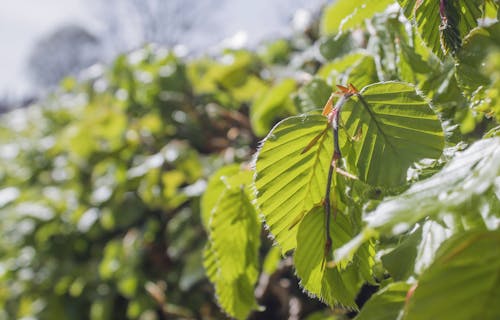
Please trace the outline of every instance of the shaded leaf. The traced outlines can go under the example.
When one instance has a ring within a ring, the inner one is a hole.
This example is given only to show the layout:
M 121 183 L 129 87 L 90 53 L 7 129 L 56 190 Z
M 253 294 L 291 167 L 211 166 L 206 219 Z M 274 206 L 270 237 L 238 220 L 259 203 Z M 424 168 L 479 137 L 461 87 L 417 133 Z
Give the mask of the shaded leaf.
M 254 131 L 257 136 L 263 136 L 267 134 L 273 123 L 272 122 L 275 118 L 284 113 L 285 109 L 289 109 L 292 102 L 290 96 L 295 89 L 296 85 L 294 79 L 286 79 L 275 86 L 269 89 L 258 98 L 252 105 L 250 111 L 250 120 Z
M 350 83 L 354 84 L 358 88 L 370 85 L 371 84 L 379 82 L 377 71 L 374 58 L 371 56 L 365 56 L 354 64 L 351 70 L 349 70 L 348 76 L 348 80 L 343 83 Z
M 418 83 L 417 79 L 425 79 L 428 74 L 431 73 L 432 69 L 428 63 L 411 47 L 406 43 L 406 42 L 402 41 L 397 44 L 398 56 L 398 68 L 400 77 L 403 81 L 407 81 L 411 83 Z
M 499 288 L 500 280 L 500 231 L 472 231 L 459 234 L 444 242 L 437 253 L 435 261 L 421 276 L 416 289 L 407 306 L 404 319 L 410 320 L 423 319 L 452 319 L 456 320 L 479 319 L 498 319 L 500 315 L 500 292 Z
M 418 275 L 432 263 L 435 253 L 443 241 L 449 236 L 450 232 L 439 224 L 433 221 L 427 221 L 413 232 L 400 244 L 392 251 L 382 256 L 381 260 L 385 267 L 396 281 L 402 281 L 406 280 L 411 276 Z
M 404 306 L 407 293 L 410 288 L 409 284 L 401 282 L 396 282 L 388 285 L 373 295 L 365 304 L 355 320 L 395 320 L 399 319 L 399 314 L 401 313 Z
M 398 62 L 399 58 L 397 50 L 399 43 L 403 43 L 408 40 L 408 32 L 406 28 L 407 27 L 399 18 L 396 12 L 393 13 L 375 16 L 371 22 L 371 32 L 373 35 L 368 39 L 367 48 L 374 56 L 381 81 L 397 79 L 398 77 Z
M 306 320 L 335 320 L 342 319 L 337 316 L 330 314 L 331 312 L 322 311 L 318 311 L 308 315 L 305 319 Z
M 320 54 L 327 60 L 332 60 L 341 58 L 347 54 L 351 54 L 356 49 L 360 49 L 361 45 L 354 37 L 351 33 L 346 33 L 336 36 L 331 36 L 325 37 L 320 40 L 319 49 Z
M 384 266 L 395 281 L 404 281 L 414 273 L 414 267 L 418 252 L 418 245 L 422 239 L 422 228 L 420 227 L 413 232 L 391 251 L 380 258 Z
M 471 106 L 476 110 L 486 113 L 490 117 L 495 115 L 497 122 L 500 121 L 500 101 L 499 97 L 500 87 L 500 73 L 499 69 L 500 45 L 500 22 L 485 28 L 475 28 L 464 41 L 464 48 L 458 56 L 458 62 L 456 70 L 456 77 L 461 88 L 465 94 L 471 101 Z M 472 122 L 474 128 L 475 121 Z
M 470 96 L 483 86 L 486 86 L 490 84 L 490 79 L 485 68 L 485 60 L 492 51 L 500 51 L 500 23 L 497 23 L 487 28 L 478 28 L 472 31 L 468 37 L 464 40 L 464 50 L 459 54 L 456 74 L 461 88 Z
M 363 52 L 355 52 L 336 59 L 330 62 L 323 65 L 317 72 L 316 76 L 320 77 L 325 80 L 329 84 L 335 84 L 344 82 L 342 79 L 347 71 L 351 69 L 360 59 L 367 56 L 367 54 Z
M 322 108 L 332 92 L 332 88 L 323 80 L 318 78 L 316 78 L 301 88 L 299 90 L 297 94 L 294 98 L 294 102 L 299 112 L 303 113 Z
M 466 150 L 457 154 L 442 170 L 430 178 L 414 184 L 404 193 L 396 197 L 387 199 L 378 206 L 376 210 L 368 214 L 365 219 L 370 227 L 379 229 L 383 233 L 394 233 L 403 232 L 416 222 L 427 216 L 434 217 L 444 213 L 453 212 L 458 215 L 463 215 L 462 208 L 484 194 L 495 184 L 496 177 L 500 174 L 500 138 L 492 138 L 476 142 Z M 494 218 L 490 227 L 498 227 Z M 490 206 L 484 208 L 494 210 Z M 488 215 L 486 210 L 483 214 Z

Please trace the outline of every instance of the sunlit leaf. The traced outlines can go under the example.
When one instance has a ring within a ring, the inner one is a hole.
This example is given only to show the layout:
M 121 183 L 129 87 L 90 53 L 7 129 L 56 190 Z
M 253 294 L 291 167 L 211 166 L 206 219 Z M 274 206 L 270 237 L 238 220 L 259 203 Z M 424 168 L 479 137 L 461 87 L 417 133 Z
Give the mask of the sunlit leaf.
M 232 176 L 236 174 L 240 171 L 240 165 L 234 165 L 224 166 L 214 173 L 209 179 L 205 193 L 202 195 L 201 204 L 201 211 L 202 223 L 208 231 L 209 221 L 212 211 L 216 205 L 223 193 L 227 186 L 224 181 L 228 176 Z
M 406 16 L 410 20 L 415 19 L 420 35 L 428 47 L 442 60 L 449 50 L 455 55 L 461 46 L 462 39 L 474 28 L 477 26 L 477 20 L 482 17 L 481 8 L 484 0 L 470 0 L 447 1 L 443 9 L 444 19 L 440 15 L 440 1 L 435 0 L 429 1 L 403 0 L 398 0 Z
M 341 266 L 331 267 L 325 267 L 325 261 L 324 250 L 326 238 L 324 234 L 325 226 L 324 209 L 320 206 L 315 208 L 305 216 L 298 229 L 297 236 L 297 248 L 294 255 L 294 259 L 297 275 L 300 279 L 300 284 L 309 292 L 330 305 L 341 304 L 352 309 L 356 309 L 357 307 L 354 301 L 357 292 L 360 279 L 355 266 L 351 265 L 342 270 Z M 350 239 L 352 230 L 346 217 L 339 213 L 336 220 L 331 223 L 330 233 L 332 237 L 333 246 L 337 247 L 345 243 Z
M 220 197 L 211 214 L 210 224 L 209 242 L 205 251 L 204 263 L 208 276 L 214 284 L 218 302 L 229 315 L 238 319 L 245 319 L 251 310 L 258 308 L 253 293 L 253 288 L 257 280 L 259 259 L 258 252 L 260 244 L 260 224 L 254 208 L 249 200 L 247 191 L 251 178 L 251 172 L 244 172 L 228 178 L 227 186 Z
M 257 205 L 264 216 L 267 226 L 284 253 L 296 247 L 296 234 L 298 224 L 305 214 L 314 207 L 320 205 L 324 196 L 324 192 L 333 146 L 330 133 L 323 135 L 313 147 L 307 152 L 302 155 L 302 151 L 310 141 L 326 128 L 326 118 L 319 114 L 307 114 L 300 116 L 287 118 L 276 125 L 264 140 L 256 158 L 255 169 L 255 184 Z
M 417 94 L 412 86 L 402 83 L 392 82 L 374 84 L 361 89 L 362 101 L 354 97 L 346 103 L 341 115 L 345 131 L 352 137 L 361 132 L 361 137 L 359 141 L 349 142 L 341 147 L 343 153 L 347 155 L 347 166 L 350 172 L 369 184 L 377 186 L 392 187 L 403 184 L 406 180 L 408 168 L 415 162 L 423 158 L 436 158 L 440 156 L 444 145 L 444 136 L 440 121 L 427 102 L 421 96 Z M 341 130 L 339 135 L 343 136 L 344 130 Z
M 270 275 L 276 271 L 282 258 L 280 249 L 278 246 L 274 246 L 272 247 L 271 247 L 264 260 L 263 265 L 263 272 L 269 275 Z
M 346 30 L 356 27 L 363 23 L 365 19 L 371 18 L 374 14 L 385 10 L 390 4 L 394 3 L 394 0 L 390 0 L 372 1 L 366 0 L 355 2 L 347 0 L 338 0 L 332 4 L 325 10 L 321 19 L 321 32 L 323 35 L 339 33 Z

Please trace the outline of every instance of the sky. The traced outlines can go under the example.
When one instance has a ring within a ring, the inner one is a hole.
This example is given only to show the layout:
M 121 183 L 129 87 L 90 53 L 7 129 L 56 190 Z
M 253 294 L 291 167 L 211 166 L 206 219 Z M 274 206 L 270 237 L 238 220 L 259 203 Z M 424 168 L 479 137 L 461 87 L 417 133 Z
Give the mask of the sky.
M 0 96 L 17 96 L 22 95 L 30 89 L 26 75 L 25 64 L 29 53 L 36 40 L 54 29 L 60 24 L 72 22 L 78 22 L 87 23 L 91 20 L 91 16 L 82 0 L 18 0 L 14 1 L 1 1 L 0 6 Z
M 37 40 L 55 30 L 59 26 L 66 24 L 80 24 L 94 31 L 99 29 L 99 19 L 89 3 L 108 0 L 23 0 L 9 1 L 5 0 L 0 2 L 0 99 L 6 97 L 15 99 L 29 95 L 33 88 L 27 76 L 27 69 L 26 64 L 30 51 Z M 286 30 L 290 30 L 291 22 L 287 17 L 300 8 L 315 9 L 327 0 L 231 0 L 224 1 L 221 0 L 214 10 L 203 15 L 203 19 L 212 23 L 199 23 L 199 29 L 191 32 L 189 40 L 203 47 L 216 46 L 206 37 L 217 35 L 212 41 L 220 42 L 225 38 L 237 36 L 240 41 L 245 40 L 249 43 L 253 44 L 274 34 L 281 36 L 286 35 Z M 140 46 L 140 43 L 132 43 L 131 46 Z M 164 0 L 168 1 L 184 1 L 182 0 Z M 208 0 L 198 0 L 202 3 Z

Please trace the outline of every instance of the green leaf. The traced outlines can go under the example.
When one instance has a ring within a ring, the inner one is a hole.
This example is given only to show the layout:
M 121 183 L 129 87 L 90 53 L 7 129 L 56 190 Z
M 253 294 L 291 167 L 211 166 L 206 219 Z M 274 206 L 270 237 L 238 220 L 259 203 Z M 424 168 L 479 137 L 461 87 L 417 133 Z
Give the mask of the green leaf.
M 217 274 L 218 269 L 217 264 L 215 253 L 212 248 L 212 246 L 210 242 L 208 242 L 203 253 L 203 266 L 204 266 L 207 277 L 212 283 L 216 283 L 218 275 Z
M 324 35 L 340 33 L 346 30 L 351 29 L 360 25 L 367 19 L 371 18 L 375 14 L 384 10 L 391 4 L 394 3 L 394 0 L 386 0 L 374 1 L 366 0 L 354 2 L 349 0 L 337 0 L 325 9 L 321 18 L 320 27 L 320 32 Z
M 240 165 L 234 164 L 232 165 L 224 166 L 218 170 L 211 176 L 209 180 L 205 191 L 201 199 L 201 216 L 203 225 L 208 231 L 209 227 L 209 221 L 212 211 L 216 205 L 222 195 L 223 191 L 227 188 L 227 184 L 223 181 L 229 177 L 237 174 L 241 170 Z
M 416 289 L 407 306 L 404 319 L 408 320 L 429 319 L 450 319 L 457 320 L 480 319 L 500 319 L 500 289 L 500 249 L 500 231 L 472 231 L 458 234 L 443 243 L 438 252 L 434 262 L 421 276 Z
M 312 208 L 321 204 L 327 179 L 327 173 L 330 165 L 333 146 L 330 130 L 318 140 L 316 144 L 307 152 L 302 154 L 302 150 L 323 130 L 327 129 L 327 122 L 324 116 L 317 114 L 307 114 L 288 118 L 276 125 L 264 140 L 257 154 L 255 165 L 255 176 L 256 202 L 265 219 L 267 226 L 284 253 L 296 247 L 296 238 L 297 226 L 300 221 Z
M 497 137 L 500 136 L 500 126 L 496 126 L 487 132 L 484 136 L 484 138 L 491 138 L 497 136 Z
M 347 168 L 362 181 L 374 186 L 395 187 L 406 182 L 408 168 L 415 162 L 424 158 L 438 158 L 441 154 L 444 144 L 444 134 L 438 117 L 423 98 L 415 92 L 415 88 L 407 84 L 396 82 L 388 82 L 374 84 L 361 89 L 362 100 L 354 97 L 346 103 L 342 112 L 342 122 L 344 130 L 340 130 L 340 137 L 345 136 L 346 144 L 341 145 L 342 153 L 347 156 Z M 352 141 L 349 137 L 359 136 L 359 132 L 363 135 L 359 141 Z
M 206 59 L 202 59 L 191 64 L 188 69 L 188 74 L 196 92 L 203 93 L 211 93 L 216 90 L 221 86 L 228 90 L 245 84 L 248 78 L 251 73 L 249 72 L 254 66 L 256 58 L 251 52 L 243 51 L 230 51 L 225 54 L 222 61 L 220 63 Z
M 258 50 L 259 54 L 263 61 L 269 64 L 285 64 L 289 61 L 291 52 L 292 52 L 292 47 L 290 41 L 285 39 L 278 39 L 278 40 L 265 44 L 264 47 Z
M 410 20 L 415 19 L 419 32 L 424 42 L 432 51 L 437 56 L 441 59 L 450 51 L 455 54 L 461 46 L 461 41 L 471 30 L 477 26 L 477 21 L 482 15 L 480 10 L 483 0 L 469 0 L 447 1 L 444 12 L 446 19 L 442 19 L 440 15 L 440 2 L 437 0 L 427 1 L 405 0 L 398 0 L 406 16 Z
M 400 21 L 396 13 L 391 13 L 389 14 L 379 15 L 373 18 L 371 22 L 371 26 L 370 30 L 373 35 L 368 39 L 367 48 L 374 56 L 378 69 L 380 80 L 388 80 L 398 78 L 398 63 L 400 59 L 397 52 L 398 44 L 408 42 L 408 33 L 407 29 L 409 26 Z
M 300 284 L 310 293 L 316 296 L 329 305 L 341 304 L 353 309 L 358 309 L 354 300 L 357 293 L 359 282 L 359 276 L 355 265 L 350 265 L 344 270 L 340 266 L 332 267 L 323 267 L 325 257 L 324 252 L 326 238 L 324 234 L 325 226 L 324 210 L 321 206 L 315 208 L 305 216 L 298 229 L 297 236 L 297 248 L 294 255 L 294 262 L 296 269 L 297 276 L 301 279 Z M 352 230 L 348 220 L 342 213 L 338 213 L 336 220 L 332 221 L 330 231 L 332 238 L 333 247 L 338 247 L 345 243 L 350 239 Z
M 404 41 L 401 41 L 395 45 L 397 45 L 398 59 L 398 68 L 400 77 L 403 81 L 407 81 L 411 83 L 419 83 L 418 79 L 426 79 L 428 74 L 430 74 L 432 70 L 429 64 L 424 60 L 422 56 L 417 53 L 415 49 L 411 47 Z
M 350 263 L 353 259 L 360 258 L 363 262 L 367 264 L 362 271 L 369 275 L 364 277 L 367 281 L 371 281 L 371 270 L 370 270 L 373 265 L 373 261 L 371 261 L 374 254 L 370 252 L 373 251 L 372 245 L 369 240 L 371 240 L 376 234 L 370 229 L 365 229 L 355 237 L 334 251 L 334 259 L 335 263 L 339 264 L 343 264 Z
M 393 82 L 370 85 L 361 91 L 367 106 L 353 99 L 346 104 L 342 116 L 345 121 L 344 127 L 350 137 L 355 136 L 362 127 L 362 141 L 342 143 L 342 152 L 347 155 L 348 169 L 358 175 L 360 179 L 373 185 L 396 186 L 405 182 L 409 166 L 422 158 L 436 157 L 440 155 L 444 139 L 439 120 L 427 103 L 409 85 Z M 271 233 L 282 248 L 283 253 L 296 247 L 296 227 L 301 220 L 312 208 L 322 203 L 327 175 L 333 149 L 332 133 L 327 129 L 325 116 L 311 114 L 286 119 L 275 126 L 263 142 L 256 159 L 255 187 L 257 192 L 257 203 L 264 216 Z M 300 152 L 316 137 L 320 138 L 304 155 Z M 341 130 L 341 142 L 349 141 L 349 137 Z M 325 129 L 327 134 L 320 135 Z
M 495 180 L 500 174 L 500 138 L 492 138 L 476 142 L 466 150 L 457 154 L 442 170 L 430 178 L 414 184 L 406 191 L 397 197 L 389 198 L 383 202 L 372 212 L 366 215 L 365 219 L 371 228 L 376 228 L 382 233 L 398 233 L 403 232 L 409 228 L 415 223 L 425 217 L 435 217 L 445 213 L 454 213 L 459 216 L 463 216 L 465 208 L 487 192 L 495 184 Z M 489 215 L 488 211 L 484 211 L 482 215 Z M 487 209 L 492 206 L 488 205 L 482 209 Z M 494 222 L 490 227 L 497 227 Z
M 342 319 L 342 315 L 339 316 L 331 314 L 334 311 L 321 310 L 323 311 L 317 311 L 313 313 L 308 315 L 304 320 L 338 320 Z
M 238 319 L 245 319 L 252 310 L 258 308 L 253 292 L 255 284 L 257 280 L 259 264 L 260 224 L 254 206 L 250 203 L 246 189 L 251 180 L 251 172 L 242 172 L 227 179 L 227 186 L 220 197 L 212 212 L 210 223 L 209 242 L 205 250 L 204 263 L 208 278 L 214 283 L 217 299 L 220 305 L 229 315 Z
M 250 112 L 250 120 L 254 131 L 257 136 L 263 136 L 267 134 L 273 123 L 272 123 L 279 115 L 283 114 L 286 109 L 290 109 L 292 102 L 290 96 L 295 89 L 296 85 L 295 80 L 291 79 L 285 79 L 275 86 L 269 89 L 258 98 L 251 107 Z
M 352 33 L 346 33 L 336 36 L 331 36 L 325 37 L 320 40 L 319 49 L 320 54 L 327 60 L 339 59 L 348 54 L 350 54 L 357 49 L 361 47 L 357 40 Z
M 399 314 L 401 313 L 404 306 L 407 293 L 410 288 L 409 284 L 402 282 L 396 282 L 388 285 L 373 295 L 365 304 L 355 319 L 356 320 L 395 320 L 399 319 Z
M 319 78 L 316 78 L 298 90 L 298 94 L 294 98 L 294 102 L 299 112 L 303 113 L 322 108 L 328 99 L 332 92 L 332 88 L 323 80 Z
M 492 51 L 500 51 L 500 23 L 498 23 L 486 28 L 478 28 L 472 31 L 468 37 L 464 40 L 464 50 L 459 54 L 456 74 L 460 85 L 467 95 L 470 96 L 483 86 L 486 86 L 490 84 L 490 78 L 485 68 L 485 60 Z
M 415 230 L 395 248 L 390 252 L 382 256 L 381 260 L 384 266 L 396 281 L 403 281 L 412 276 L 420 274 L 424 270 L 432 263 L 435 253 L 443 241 L 448 237 L 449 231 L 435 221 L 427 221 Z
M 422 239 L 422 228 L 420 227 L 413 232 L 401 242 L 398 246 L 388 253 L 382 256 L 381 260 L 384 266 L 395 281 L 404 281 L 414 273 L 414 267 L 418 252 L 418 245 Z
M 349 70 L 361 59 L 367 56 L 367 54 L 363 52 L 355 52 L 336 59 L 330 62 L 325 64 L 320 68 L 316 74 L 316 76 L 321 78 L 325 80 L 328 84 L 332 84 L 342 83 L 342 78 L 344 77 L 344 73 Z
M 409 19 L 410 19 L 414 16 L 416 8 L 415 7 L 417 0 L 398 0 L 398 4 L 399 3 L 403 10 L 404 15 Z
M 378 77 L 374 58 L 371 56 L 365 56 L 354 64 L 351 70 L 349 70 L 348 79 L 345 83 L 351 83 L 358 87 L 363 87 L 380 81 Z
M 430 97 L 437 107 L 441 109 L 446 108 L 451 111 L 455 112 L 454 108 L 458 105 L 459 106 L 465 105 L 466 101 L 457 83 L 455 75 L 455 61 L 448 59 L 443 63 L 431 66 L 433 71 L 427 75 L 426 79 L 419 84 L 419 89 L 428 97 Z M 457 116 L 457 114 L 453 113 L 452 117 Z
M 271 247 L 264 260 L 262 270 L 264 274 L 270 275 L 274 273 L 278 268 L 281 260 L 282 260 L 280 249 L 278 246 L 275 246 Z

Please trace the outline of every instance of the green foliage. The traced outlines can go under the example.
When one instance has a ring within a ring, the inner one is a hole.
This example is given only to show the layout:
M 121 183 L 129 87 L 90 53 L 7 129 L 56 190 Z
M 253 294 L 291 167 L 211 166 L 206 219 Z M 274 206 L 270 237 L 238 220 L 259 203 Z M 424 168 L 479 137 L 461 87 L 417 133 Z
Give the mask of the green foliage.
M 322 104 L 326 101 L 331 93 L 332 89 L 326 82 L 321 79 L 316 78 L 318 79 L 314 79 L 300 89 L 295 97 L 294 101 L 296 106 L 300 113 L 304 113 L 310 111 L 320 108 Z
M 314 27 L 295 38 L 275 41 L 254 52 L 247 50 L 225 50 L 218 56 L 183 59 L 164 49 L 151 46 L 117 57 L 113 64 L 85 81 L 66 79 L 56 93 L 38 104 L 3 115 L 0 120 L 0 233 L 0 318 L 143 319 L 181 318 L 186 319 L 244 318 L 365 319 L 498 319 L 500 259 L 499 254 L 500 98 L 498 1 L 337 1 L 328 6 L 321 16 L 319 38 Z M 337 113 L 319 113 L 338 84 L 361 89 L 332 97 Z
M 304 288 L 332 305 L 338 303 L 356 309 L 354 301 L 359 285 L 360 270 L 353 265 L 343 271 L 332 268 L 323 269 L 325 238 L 309 237 L 316 230 L 325 230 L 321 205 L 325 200 L 324 190 L 327 183 L 327 174 L 333 151 L 333 138 L 329 132 L 318 137 L 329 128 L 324 116 L 313 114 L 301 116 L 289 118 L 280 123 L 269 133 L 257 155 L 255 169 L 255 183 L 257 204 L 278 244 L 282 247 L 283 253 L 296 248 L 294 259 L 298 275 Z M 362 181 L 374 186 L 395 187 L 405 182 L 407 170 L 411 164 L 422 158 L 439 157 L 444 142 L 440 122 L 423 98 L 417 95 L 412 87 L 401 83 L 389 82 L 367 86 L 360 91 L 361 96 L 346 105 L 342 113 L 342 119 L 345 135 L 340 135 L 341 152 L 346 155 L 346 167 Z M 331 230 L 335 249 L 340 247 L 356 234 L 356 224 L 339 213 Z M 358 142 L 349 137 L 355 136 L 359 130 L 364 135 Z M 316 142 L 308 152 L 302 152 L 311 140 Z M 344 193 L 342 186 L 334 185 L 335 192 Z
M 478 317 L 482 319 L 497 319 L 500 315 L 500 308 L 497 302 L 500 297 L 498 287 L 500 280 L 500 253 L 498 249 L 500 242 L 500 234 L 498 230 L 492 231 L 471 230 L 462 234 L 458 234 L 444 242 L 436 254 L 433 264 L 422 274 L 417 288 L 406 310 L 406 319 L 424 319 L 437 318 L 470 319 Z M 467 300 L 467 307 L 463 307 L 463 302 Z M 454 288 L 467 288 L 467 290 L 458 290 Z
M 252 127 L 256 135 L 261 136 L 265 136 L 268 130 L 272 125 L 274 120 L 287 113 L 293 114 L 294 108 L 290 97 L 296 86 L 294 79 L 284 79 L 282 82 L 274 86 L 257 98 L 251 107 L 250 116 Z
M 256 212 L 249 198 L 249 188 L 252 178 L 250 170 L 227 176 L 221 172 L 214 175 L 222 186 L 207 190 L 204 197 L 217 199 L 215 204 L 211 210 L 208 226 L 208 243 L 205 249 L 204 259 L 208 277 L 214 284 L 218 301 L 222 308 L 232 317 L 241 318 L 247 317 L 250 311 L 258 306 L 252 293 L 258 274 L 258 252 L 260 244 L 260 226 Z M 230 167 L 221 169 L 224 173 L 232 171 Z
M 347 159 L 347 168 L 361 180 L 375 186 L 393 187 L 403 184 L 406 180 L 407 170 L 414 162 L 424 158 L 439 158 L 444 144 L 442 128 L 437 116 L 424 99 L 416 93 L 414 88 L 403 83 L 391 82 L 369 85 L 360 91 L 361 95 L 358 101 L 352 100 L 346 103 L 342 116 L 346 144 L 340 146 Z M 359 133 L 363 136 L 357 141 L 349 141 L 348 136 L 353 137 Z
M 309 292 L 317 296 L 326 303 L 330 305 L 340 304 L 352 309 L 357 309 L 354 299 L 362 281 L 359 269 L 356 264 L 352 264 L 346 267 L 338 266 L 324 268 L 324 257 L 325 237 L 314 235 L 320 230 L 324 230 L 326 226 L 321 207 L 316 207 L 304 217 L 298 228 L 297 235 L 297 247 L 294 256 L 294 260 L 298 277 L 301 279 L 301 285 Z M 352 234 L 352 227 L 348 218 L 343 215 L 339 214 L 335 224 L 331 226 L 331 233 L 333 236 L 333 244 L 340 245 L 348 241 Z
M 494 5 L 487 1 L 483 0 L 465 1 L 467 0 L 451 1 L 424 1 L 420 2 L 415 0 L 398 0 L 404 10 L 405 15 L 409 19 L 415 19 L 419 31 L 425 43 L 438 57 L 443 58 L 446 54 L 451 53 L 455 55 L 461 47 L 463 38 L 474 28 L 478 25 L 478 19 L 485 15 L 480 11 L 486 1 L 487 6 Z
M 457 78 L 460 86 L 468 97 L 470 97 L 474 109 L 483 113 L 490 117 L 495 117 L 498 121 L 500 118 L 500 110 L 498 107 L 498 94 L 500 86 L 500 79 L 498 71 L 498 52 L 500 48 L 500 38 L 498 35 L 500 31 L 500 25 L 496 23 L 488 27 L 475 29 L 471 32 L 464 41 L 464 49 L 459 55 L 459 63 L 457 67 Z
M 467 218 L 484 220 L 485 225 L 491 228 L 496 228 L 497 223 L 492 216 L 496 215 L 495 211 L 499 203 L 495 196 L 491 194 L 497 177 L 500 173 L 500 157 L 499 150 L 500 142 L 499 137 L 478 141 L 465 151 L 457 153 L 451 161 L 441 170 L 430 178 L 416 183 L 403 193 L 395 197 L 387 199 L 366 217 L 369 227 L 380 228 L 380 232 L 403 232 L 411 227 L 415 223 L 425 217 L 431 217 L 435 218 L 449 210 L 459 213 Z M 484 208 L 481 202 L 486 202 Z
M 326 8 L 323 14 L 321 28 L 322 34 L 340 33 L 344 31 L 358 26 L 363 23 L 365 19 L 370 18 L 376 13 L 380 11 L 384 11 L 387 7 L 389 5 L 395 1 L 391 0 L 371 1 L 363 1 L 355 2 L 347 0 L 338 0 L 333 4 Z
M 2 141 L 16 150 L 14 161 L 5 152 L 2 156 L 2 182 L 18 195 L 0 209 L 4 218 L 0 226 L 4 237 L 1 243 L 3 274 L 1 303 L 7 315 L 12 318 L 34 316 L 45 318 L 101 319 L 111 316 L 134 318 L 155 310 L 178 316 L 191 316 L 207 293 L 191 296 L 204 276 L 200 256 L 203 245 L 197 239 L 203 235 L 202 228 L 187 228 L 199 222 L 197 200 L 203 189 L 203 157 L 196 134 L 189 136 L 174 124 L 180 120 L 188 127 L 199 121 L 193 111 L 189 117 L 180 117 L 195 106 L 188 98 L 190 88 L 186 79 L 184 63 L 171 54 L 149 48 L 118 58 L 113 68 L 90 82 L 78 85 L 47 100 L 44 105 L 17 111 L 2 118 Z M 22 267 L 16 260 L 20 252 L 25 252 Z M 184 303 L 187 296 L 193 297 L 190 303 Z M 105 91 L 95 89 L 105 84 Z M 164 290 L 170 288 L 168 298 Z
M 287 118 L 278 124 L 271 130 L 258 154 L 255 169 L 255 186 L 257 194 L 257 205 L 266 218 L 266 223 L 275 239 L 282 249 L 283 254 L 297 247 L 296 239 L 297 227 L 302 218 L 315 207 L 321 204 L 323 191 L 327 180 L 327 173 L 332 151 L 331 137 L 325 134 L 305 156 L 301 152 L 310 140 L 314 138 L 320 131 L 326 128 L 325 118 L 318 114 L 312 114 Z
M 356 318 L 358 320 L 370 319 L 371 320 L 390 320 L 397 319 L 401 311 L 404 306 L 407 293 L 410 288 L 408 284 L 401 282 L 395 282 L 388 285 L 373 295 Z

